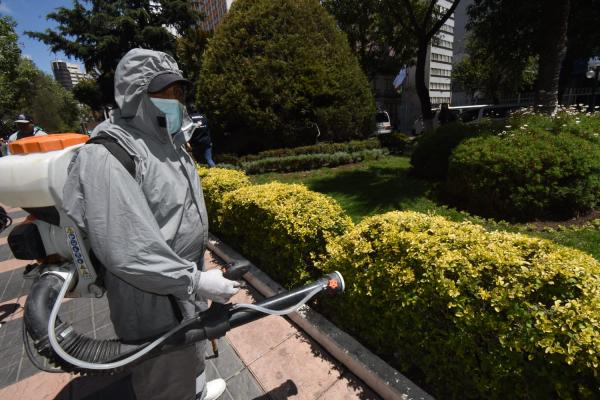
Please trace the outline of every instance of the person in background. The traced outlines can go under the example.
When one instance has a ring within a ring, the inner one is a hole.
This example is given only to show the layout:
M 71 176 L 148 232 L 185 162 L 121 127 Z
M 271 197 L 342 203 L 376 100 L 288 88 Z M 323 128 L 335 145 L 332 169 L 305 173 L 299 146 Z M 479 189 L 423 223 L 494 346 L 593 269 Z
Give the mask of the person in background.
M 13 141 L 27 137 L 34 136 L 45 136 L 48 134 L 42 130 L 42 128 L 35 126 L 33 118 L 25 114 L 19 114 L 14 121 L 18 130 L 11 135 L 8 140 L 9 143 Z
M 192 113 L 190 116 L 193 121 L 199 126 L 195 129 L 189 142 L 192 149 L 193 156 L 198 163 L 206 162 L 209 167 L 213 167 L 216 165 L 212 158 L 212 143 L 207 119 L 205 115 L 200 113 Z
M 438 120 L 440 124 L 440 125 L 444 125 L 448 123 L 456 121 L 456 117 L 449 108 L 449 107 L 448 103 L 442 103 L 440 111 L 438 116 Z

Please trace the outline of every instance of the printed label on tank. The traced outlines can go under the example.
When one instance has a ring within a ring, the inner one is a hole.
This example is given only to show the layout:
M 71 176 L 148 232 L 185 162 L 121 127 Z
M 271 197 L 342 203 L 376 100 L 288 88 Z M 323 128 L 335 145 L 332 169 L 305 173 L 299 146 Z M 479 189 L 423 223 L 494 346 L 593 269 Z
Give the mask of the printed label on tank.
M 91 275 L 87 266 L 83 255 L 81 249 L 78 238 L 74 229 L 70 227 L 65 228 L 67 235 L 67 242 L 71 250 L 76 268 L 78 269 L 80 277 L 87 279 L 91 279 Z

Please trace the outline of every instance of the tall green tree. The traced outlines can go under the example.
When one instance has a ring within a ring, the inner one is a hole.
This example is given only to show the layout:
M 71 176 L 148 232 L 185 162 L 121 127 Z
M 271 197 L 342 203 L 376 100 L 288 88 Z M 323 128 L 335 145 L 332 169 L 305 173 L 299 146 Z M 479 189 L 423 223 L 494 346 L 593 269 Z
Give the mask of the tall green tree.
M 459 88 L 471 96 L 482 89 L 487 98 L 495 103 L 499 103 L 501 96 L 508 96 L 523 91 L 532 91 L 537 77 L 538 61 L 537 55 L 525 55 L 526 59 L 515 63 L 508 63 L 496 53 L 490 53 L 489 49 L 479 44 L 476 36 L 469 36 L 467 43 L 467 56 L 453 67 L 452 76 L 453 87 Z
M 49 76 L 37 68 L 32 61 L 21 57 L 21 52 L 18 46 L 18 36 L 15 30 L 16 23 L 10 17 L 0 16 L 0 120 L 2 120 L 2 137 L 13 129 L 12 122 L 17 113 L 25 113 L 33 116 L 36 123 L 48 131 L 69 131 L 78 130 L 80 110 L 79 106 L 71 94 Z
M 448 20 L 459 4 L 460 0 L 450 1 L 451 5 L 447 10 L 441 7 L 436 0 L 323 0 L 323 4 L 336 18 L 339 26 L 348 36 L 349 41 L 364 69 L 371 76 L 382 71 L 380 65 L 390 65 L 395 73 L 400 64 L 416 64 L 416 88 L 426 129 L 431 129 L 433 116 L 429 91 L 425 79 L 425 70 L 430 44 L 437 39 L 437 34 L 444 23 Z M 382 63 L 382 60 L 391 60 L 393 63 Z
M 367 76 L 371 79 L 378 74 L 395 74 L 403 64 L 410 64 L 414 56 L 414 46 L 409 37 L 404 34 L 404 41 L 395 40 L 396 46 L 392 49 L 388 41 L 395 34 L 399 33 L 397 28 L 383 12 L 381 0 L 323 0 L 322 4 L 335 18 L 340 29 L 346 33 L 350 47 L 358 59 Z
M 81 103 L 87 105 L 92 110 L 97 111 L 102 109 L 103 104 L 103 100 L 102 93 L 96 81 L 92 79 L 83 79 L 76 84 L 73 88 L 72 92 L 75 99 Z
M 526 1 L 512 0 L 476 0 L 469 10 L 470 21 L 468 26 L 470 33 L 480 48 L 479 54 L 470 54 L 480 63 L 496 64 L 497 75 L 488 79 L 504 80 L 508 84 L 510 79 L 522 77 L 532 57 L 536 57 L 538 74 L 534 90 L 537 98 L 536 102 L 544 110 L 551 112 L 556 106 L 561 86 L 567 83 L 574 61 L 581 58 L 585 59 L 600 52 L 600 32 L 592 28 L 600 16 L 600 0 L 553 0 L 549 1 L 537 0 Z M 514 89 L 503 85 L 508 90 Z
M 18 112 L 32 115 L 36 124 L 49 132 L 60 132 L 79 131 L 80 108 L 72 93 L 65 89 L 50 76 L 41 71 L 29 60 L 21 58 L 13 84 L 16 94 L 14 99 L 13 118 Z
M 4 119 L 7 113 L 14 111 L 13 103 L 14 104 L 16 92 L 13 83 L 16 77 L 21 56 L 21 52 L 18 46 L 17 37 L 15 30 L 16 23 L 12 18 L 5 16 L 0 16 L 0 119 Z
M 335 21 L 316 0 L 237 0 L 209 43 L 203 62 L 197 99 L 207 111 L 217 145 L 237 146 L 233 150 L 244 152 L 258 151 L 267 148 L 314 143 L 320 130 L 319 140 L 341 141 L 364 137 L 373 131 L 375 104 L 366 78 L 349 47 L 346 38 L 336 26 Z
M 183 71 L 185 76 L 192 82 L 194 89 L 190 94 L 190 102 L 193 102 L 193 97 L 197 90 L 204 53 L 208 43 L 209 38 L 213 35 L 211 32 L 204 31 L 200 26 L 195 26 L 187 29 L 184 34 L 176 39 L 176 53 L 178 62 L 180 67 Z
M 541 18 L 543 22 L 540 31 L 540 37 L 545 38 L 539 42 L 539 66 L 538 78 L 536 84 L 536 105 L 540 111 L 551 113 L 555 111 L 558 104 L 559 80 L 562 63 L 567 51 L 567 36 L 569 17 L 571 2 L 570 0 L 544 0 Z
M 199 21 L 200 15 L 193 9 L 190 1 L 184 0 L 73 0 L 72 8 L 60 7 L 46 17 L 58 23 L 57 29 L 48 29 L 44 32 L 26 32 L 30 37 L 38 39 L 48 45 L 53 52 L 62 51 L 68 56 L 81 60 L 88 71 L 93 71 L 97 76 L 104 103 L 114 103 L 113 80 L 117 63 L 128 50 L 139 47 L 163 51 L 176 55 L 176 36 L 182 34 L 191 26 Z
M 392 48 L 402 48 L 404 41 L 409 40 L 416 44 L 416 61 L 415 84 L 421 107 L 421 112 L 426 130 L 432 130 L 434 114 L 432 110 L 428 87 L 425 78 L 427 59 L 430 44 L 436 39 L 436 35 L 442 26 L 451 17 L 461 0 L 448 1 L 452 4 L 446 9 L 438 5 L 438 0 L 382 0 L 383 8 L 382 12 L 398 29 L 393 31 L 389 41 Z

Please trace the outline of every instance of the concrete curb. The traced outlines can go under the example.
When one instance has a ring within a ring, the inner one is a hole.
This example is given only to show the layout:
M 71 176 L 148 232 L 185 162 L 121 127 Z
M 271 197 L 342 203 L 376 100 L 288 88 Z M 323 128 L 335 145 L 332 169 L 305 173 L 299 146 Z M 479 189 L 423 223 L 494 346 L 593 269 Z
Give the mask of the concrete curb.
M 335 358 L 347 367 L 350 371 L 361 379 L 373 390 L 384 399 L 417 400 L 434 400 L 434 398 L 367 349 L 349 335 L 338 328 L 321 315 L 307 306 L 303 306 L 299 311 L 288 315 L 288 317 L 331 354 Z M 286 290 L 267 275 L 251 263 L 250 271 L 244 275 L 244 279 L 264 296 L 269 297 Z M 208 248 L 227 263 L 246 261 L 244 257 L 210 233 Z

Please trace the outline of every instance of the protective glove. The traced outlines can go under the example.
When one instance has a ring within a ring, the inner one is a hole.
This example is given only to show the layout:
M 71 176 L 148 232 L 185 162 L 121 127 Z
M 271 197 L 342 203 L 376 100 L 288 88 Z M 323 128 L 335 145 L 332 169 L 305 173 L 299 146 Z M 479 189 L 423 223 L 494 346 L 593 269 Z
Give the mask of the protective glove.
M 200 272 L 196 287 L 196 293 L 197 293 L 204 297 L 219 303 L 227 303 L 231 297 L 239 291 L 239 282 L 230 280 L 223 277 L 223 272 L 219 269 L 211 269 L 211 270 Z

